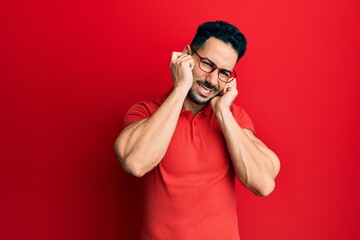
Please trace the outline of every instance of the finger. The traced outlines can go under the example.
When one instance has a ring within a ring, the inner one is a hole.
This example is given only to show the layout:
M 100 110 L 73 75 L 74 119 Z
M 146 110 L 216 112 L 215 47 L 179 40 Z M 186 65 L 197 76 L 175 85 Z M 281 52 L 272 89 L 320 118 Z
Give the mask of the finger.
M 177 63 L 179 59 L 181 59 L 184 55 L 184 53 L 180 52 L 172 52 L 170 64 L 170 66 L 171 68 L 171 65 Z
M 222 95 L 223 95 L 227 92 L 229 83 L 226 83 L 222 91 Z
M 171 62 L 172 62 L 177 59 L 182 55 L 185 53 L 179 52 L 172 52 L 171 58 Z
M 186 61 L 191 59 L 193 58 L 189 55 L 184 53 L 180 55 L 179 55 L 177 59 L 176 58 L 174 62 L 179 62 Z
M 219 100 L 220 96 L 216 96 L 214 97 L 210 100 L 211 104 L 213 104 L 217 102 Z
M 179 55 L 178 55 L 176 59 L 172 61 L 172 64 L 177 64 L 186 63 L 186 65 L 189 65 L 192 70 L 194 67 L 194 61 L 191 55 L 185 54 L 181 54 Z
M 237 86 L 237 82 L 235 77 L 234 80 L 233 79 L 232 84 L 236 87 Z

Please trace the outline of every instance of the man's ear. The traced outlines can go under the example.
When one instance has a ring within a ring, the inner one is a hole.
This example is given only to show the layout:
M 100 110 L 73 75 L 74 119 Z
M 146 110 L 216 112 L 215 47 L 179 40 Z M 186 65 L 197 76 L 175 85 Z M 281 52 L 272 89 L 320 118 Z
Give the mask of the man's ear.
M 191 48 L 188 44 L 183 51 L 183 53 L 190 55 L 192 54 Z

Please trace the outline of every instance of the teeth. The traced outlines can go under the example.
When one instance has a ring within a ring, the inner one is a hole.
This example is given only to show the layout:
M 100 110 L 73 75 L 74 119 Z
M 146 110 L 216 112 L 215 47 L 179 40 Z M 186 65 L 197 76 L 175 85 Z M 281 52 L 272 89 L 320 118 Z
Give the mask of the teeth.
M 210 90 L 205 88 L 201 85 L 199 85 L 202 90 L 206 93 L 210 93 L 212 91 Z

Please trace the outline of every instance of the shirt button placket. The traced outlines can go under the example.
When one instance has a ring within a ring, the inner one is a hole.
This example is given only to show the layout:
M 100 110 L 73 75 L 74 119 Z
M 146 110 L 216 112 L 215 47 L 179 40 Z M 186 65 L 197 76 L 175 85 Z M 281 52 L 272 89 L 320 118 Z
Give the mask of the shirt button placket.
M 198 121 L 196 121 L 195 118 L 192 122 L 192 127 L 193 131 L 192 129 L 193 137 L 193 141 L 196 142 L 199 140 L 199 133 L 198 128 L 197 124 L 198 126 Z

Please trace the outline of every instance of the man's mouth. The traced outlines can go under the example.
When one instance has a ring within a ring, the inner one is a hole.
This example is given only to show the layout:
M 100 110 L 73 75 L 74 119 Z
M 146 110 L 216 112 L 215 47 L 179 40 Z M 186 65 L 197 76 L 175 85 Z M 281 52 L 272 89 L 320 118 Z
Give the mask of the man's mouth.
M 199 85 L 199 86 L 203 93 L 208 94 L 211 92 L 211 89 L 209 89 L 204 86 L 200 84 Z
M 216 91 L 216 88 L 215 87 L 208 84 L 207 82 L 197 81 L 197 85 L 198 84 L 201 91 L 204 95 L 208 95 L 209 94 L 213 91 Z

